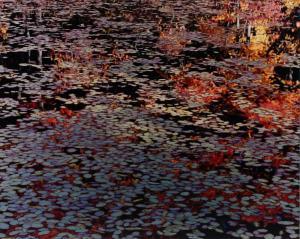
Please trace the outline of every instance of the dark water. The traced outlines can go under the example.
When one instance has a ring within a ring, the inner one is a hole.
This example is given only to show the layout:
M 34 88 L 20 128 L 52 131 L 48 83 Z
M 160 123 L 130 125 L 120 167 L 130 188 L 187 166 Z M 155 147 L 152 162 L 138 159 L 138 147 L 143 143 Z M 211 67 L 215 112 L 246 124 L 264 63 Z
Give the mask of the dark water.
M 155 0 L 75 1 L 0 1 L 0 231 L 0 238 L 73 238 L 125 238 L 179 238 L 200 239 L 251 238 L 282 239 L 299 237 L 299 146 L 300 139 L 299 49 L 300 19 L 299 0 L 262 1 L 246 0 L 240 1 L 159 1 Z

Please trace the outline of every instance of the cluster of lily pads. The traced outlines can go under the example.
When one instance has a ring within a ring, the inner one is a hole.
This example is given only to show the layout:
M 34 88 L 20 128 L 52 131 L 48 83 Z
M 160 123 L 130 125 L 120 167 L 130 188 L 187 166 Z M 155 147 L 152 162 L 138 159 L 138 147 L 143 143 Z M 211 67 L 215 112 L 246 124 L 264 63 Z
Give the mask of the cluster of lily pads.
M 278 20 L 280 24 L 265 31 L 267 42 L 257 42 L 253 32 L 247 44 L 241 25 L 246 28 L 246 22 L 241 21 L 238 29 L 233 25 L 227 12 L 233 11 L 231 2 L 225 0 L 215 4 L 211 1 L 90 1 L 40 1 L 4 1 L 0 5 L 0 37 L 0 57 L 0 238 L 48 239 L 53 238 L 135 239 L 144 238 L 188 239 L 243 238 L 287 239 L 299 237 L 299 144 L 300 138 L 299 119 L 299 54 L 295 52 L 295 29 L 289 22 L 295 11 L 286 6 L 286 17 Z M 284 7 L 287 1 L 276 1 L 276 5 Z M 248 11 L 243 4 L 243 11 Z

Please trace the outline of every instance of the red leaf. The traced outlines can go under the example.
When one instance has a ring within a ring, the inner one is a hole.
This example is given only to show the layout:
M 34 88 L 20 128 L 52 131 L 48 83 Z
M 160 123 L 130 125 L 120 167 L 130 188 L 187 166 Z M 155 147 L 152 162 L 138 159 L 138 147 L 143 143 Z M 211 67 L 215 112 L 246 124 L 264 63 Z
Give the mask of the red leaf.
M 65 115 L 69 118 L 73 116 L 74 116 L 74 112 L 71 110 L 64 107 L 65 108 L 61 108 L 60 111 L 60 113 L 63 115 Z
M 208 198 L 210 200 L 211 200 L 215 199 L 217 194 L 217 190 L 214 188 L 209 188 L 209 189 L 201 194 L 201 196 Z
M 54 215 L 55 219 L 58 219 L 59 220 L 63 218 L 65 214 L 61 209 L 57 208 L 55 209 L 54 209 L 50 212 Z
M 260 222 L 262 220 L 261 216 L 249 215 L 251 216 L 243 215 L 241 218 L 242 220 L 249 223 Z
M 55 118 L 48 118 L 47 121 L 48 124 L 52 126 L 55 126 L 58 122 L 59 121 Z
M 227 151 L 227 155 L 228 157 L 232 157 L 234 155 L 235 151 L 235 149 L 229 146 L 226 147 Z
M 210 159 L 211 160 L 207 163 L 211 166 L 215 167 L 219 166 L 224 163 L 226 159 L 225 160 L 224 153 L 216 152 L 217 153 L 212 153 Z
M 163 192 L 161 193 L 157 193 L 157 197 L 160 202 L 164 201 L 164 200 L 166 196 L 167 195 Z
M 272 161 L 272 165 L 274 168 L 278 168 L 283 165 L 286 164 L 287 161 L 284 159 L 279 157 L 275 157 L 275 159 L 274 157 Z
M 45 182 L 42 180 L 38 180 L 40 181 L 34 181 L 33 184 L 33 190 L 38 190 L 36 191 L 43 189 L 44 187 Z
M 51 230 L 48 234 L 44 235 L 41 235 L 40 234 L 39 239 L 52 239 L 56 237 L 60 232 L 59 230 L 55 229 L 51 229 Z

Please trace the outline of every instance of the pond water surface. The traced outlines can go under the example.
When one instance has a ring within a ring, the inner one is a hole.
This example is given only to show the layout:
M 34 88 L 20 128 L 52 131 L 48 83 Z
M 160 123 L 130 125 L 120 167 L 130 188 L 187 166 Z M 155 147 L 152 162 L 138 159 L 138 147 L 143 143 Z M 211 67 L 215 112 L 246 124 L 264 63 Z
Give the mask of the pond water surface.
M 298 0 L 240 0 L 235 1 L 181 0 L 110 0 L 53 1 L 5 0 L 0 3 L 0 238 L 48 239 L 52 238 L 93 239 L 103 238 L 206 239 L 255 238 L 276 239 L 299 238 L 299 165 L 300 119 L 299 64 L 300 12 Z

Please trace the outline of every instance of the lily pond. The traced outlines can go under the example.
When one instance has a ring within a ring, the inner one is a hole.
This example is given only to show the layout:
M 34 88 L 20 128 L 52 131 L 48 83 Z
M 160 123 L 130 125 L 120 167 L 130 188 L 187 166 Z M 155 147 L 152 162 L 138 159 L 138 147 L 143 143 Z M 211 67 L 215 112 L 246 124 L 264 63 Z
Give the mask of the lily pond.
M 300 82 L 300 0 L 61 0 L 1 0 L 0 8 L 0 239 L 145 239 L 250 239 L 254 238 L 279 239 L 299 238 L 300 206 L 299 202 Z

